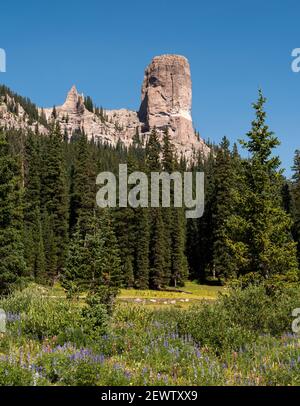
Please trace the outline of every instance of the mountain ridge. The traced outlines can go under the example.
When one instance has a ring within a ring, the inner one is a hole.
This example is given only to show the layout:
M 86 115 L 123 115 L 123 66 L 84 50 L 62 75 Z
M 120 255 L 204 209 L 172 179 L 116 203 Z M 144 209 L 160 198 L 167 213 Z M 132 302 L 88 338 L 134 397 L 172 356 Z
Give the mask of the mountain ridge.
M 60 125 L 63 133 L 70 139 L 75 132 L 83 131 L 89 139 L 115 146 L 118 142 L 122 142 L 125 147 L 130 147 L 138 133 L 141 144 L 145 146 L 150 133 L 155 128 L 158 134 L 159 139 L 162 139 L 164 131 L 168 128 L 171 140 L 178 158 L 184 157 L 188 162 L 196 160 L 200 152 L 205 158 L 209 153 L 210 149 L 200 137 L 196 134 L 191 117 L 192 87 L 189 63 L 185 57 L 178 55 L 168 55 L 155 56 L 146 68 L 142 85 L 140 110 L 134 111 L 124 108 L 120 109 L 106 110 L 95 107 L 91 99 L 78 92 L 75 84 L 71 87 L 63 104 L 52 108 L 36 107 L 39 116 L 34 113 L 35 120 L 30 119 L 22 104 L 15 100 L 16 93 L 6 94 L 0 93 L 0 127 L 11 128 L 37 130 L 42 134 L 48 134 L 51 121 L 56 120 Z

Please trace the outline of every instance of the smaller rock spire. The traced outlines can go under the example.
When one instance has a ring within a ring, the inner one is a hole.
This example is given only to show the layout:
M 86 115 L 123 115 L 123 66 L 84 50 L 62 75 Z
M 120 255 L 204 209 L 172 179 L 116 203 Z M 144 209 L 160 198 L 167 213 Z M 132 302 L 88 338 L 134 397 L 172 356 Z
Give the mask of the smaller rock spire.
M 68 93 L 65 101 L 62 107 L 65 110 L 71 113 L 74 112 L 76 112 L 81 104 L 83 103 L 82 98 L 79 94 L 77 90 L 75 85 L 73 85 Z

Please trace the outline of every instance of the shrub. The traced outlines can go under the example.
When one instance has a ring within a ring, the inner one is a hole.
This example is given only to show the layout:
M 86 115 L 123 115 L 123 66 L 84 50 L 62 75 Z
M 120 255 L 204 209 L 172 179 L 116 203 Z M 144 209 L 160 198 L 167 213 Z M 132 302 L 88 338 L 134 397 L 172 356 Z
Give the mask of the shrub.
M 292 310 L 300 306 L 300 289 L 292 286 L 282 287 L 270 292 L 264 284 L 260 286 L 250 284 L 246 289 L 237 288 L 231 289 L 230 293 L 220 297 L 216 302 L 192 307 L 186 310 L 181 310 L 174 309 L 160 312 L 160 318 L 169 322 L 176 320 L 178 331 L 181 335 L 188 335 L 200 345 L 214 348 L 218 352 L 229 349 L 238 350 L 248 344 L 255 341 L 259 335 L 268 334 L 275 336 L 279 336 L 285 333 L 291 332 L 292 315 Z
M 18 364 L 7 361 L 2 360 L 0 363 L 0 380 L 1 386 L 26 386 L 33 385 L 34 381 L 32 372 L 27 369 L 23 368 Z
M 10 296 L 1 300 L 0 305 L 5 311 L 20 315 L 20 321 L 17 326 L 21 331 L 27 335 L 40 339 L 45 337 L 56 336 L 70 328 L 74 328 L 79 327 L 82 323 L 82 317 L 80 309 L 73 303 L 63 298 L 55 298 L 47 296 L 45 289 L 38 287 L 32 286 L 20 291 L 16 291 Z
M 291 331 L 291 324 L 292 320 L 291 315 L 293 309 L 299 307 L 300 301 L 300 288 L 291 286 L 278 288 L 270 292 L 267 285 L 264 284 L 260 286 L 250 286 L 245 289 L 233 289 L 230 294 L 221 298 L 220 305 L 225 308 L 231 322 L 235 323 L 246 329 L 256 332 L 258 334 L 263 334 L 280 335 Z
M 84 324 L 83 329 L 88 334 L 91 339 L 93 339 L 105 334 L 107 330 L 109 317 L 108 317 L 107 306 L 101 302 L 102 297 L 95 294 L 87 299 L 87 306 L 82 309 L 82 316 L 84 320 Z

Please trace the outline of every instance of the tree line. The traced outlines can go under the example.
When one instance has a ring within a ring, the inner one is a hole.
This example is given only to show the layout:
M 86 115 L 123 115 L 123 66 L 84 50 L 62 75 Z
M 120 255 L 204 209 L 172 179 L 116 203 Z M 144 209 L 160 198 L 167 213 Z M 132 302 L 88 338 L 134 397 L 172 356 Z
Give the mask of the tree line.
M 49 135 L 43 136 L 37 132 L 1 129 L 0 134 L 0 290 L 5 293 L 13 286 L 32 280 L 42 284 L 53 284 L 57 279 L 70 293 L 99 286 L 127 287 L 161 289 L 170 286 L 182 286 L 188 277 L 204 282 L 223 283 L 229 280 L 241 279 L 247 283 L 253 280 L 276 278 L 282 280 L 297 280 L 299 276 L 300 238 L 300 152 L 296 151 L 292 180 L 284 179 L 279 159 L 273 152 L 279 141 L 266 124 L 265 99 L 261 91 L 258 100 L 254 105 L 255 117 L 245 140 L 239 143 L 248 151 L 247 159 L 241 157 L 236 144 L 231 148 L 228 140 L 225 136 L 219 146 L 211 145 L 209 157 L 196 154 L 192 166 L 175 154 L 167 128 L 161 141 L 155 128 L 151 133 L 145 147 L 141 134 L 137 130 L 132 147 L 126 148 L 120 142 L 114 147 L 87 139 L 84 131 L 76 131 L 70 141 L 65 137 L 54 116 L 49 124 Z M 171 207 L 167 208 L 119 208 L 101 209 L 96 206 L 96 175 L 104 170 L 117 174 L 119 163 L 127 163 L 129 173 L 138 170 L 147 173 L 154 171 L 205 171 L 205 209 L 202 218 L 185 220 L 184 208 Z

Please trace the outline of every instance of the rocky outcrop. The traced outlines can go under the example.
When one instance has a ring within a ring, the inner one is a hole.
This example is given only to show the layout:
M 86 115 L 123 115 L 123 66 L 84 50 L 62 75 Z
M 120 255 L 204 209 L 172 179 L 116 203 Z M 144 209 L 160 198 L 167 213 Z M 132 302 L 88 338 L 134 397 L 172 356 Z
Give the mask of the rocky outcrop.
M 138 112 L 125 109 L 104 111 L 100 114 L 99 110 L 90 111 L 85 107 L 84 95 L 79 93 L 74 85 L 70 90 L 63 105 L 56 107 L 55 119 L 59 122 L 63 132 L 70 137 L 79 130 L 84 131 L 88 138 L 115 145 L 120 141 L 127 147 L 132 144 L 134 136 L 138 130 L 141 137 L 141 142 L 145 145 L 151 130 L 155 127 L 160 138 L 162 138 L 164 129 L 168 129 L 178 157 L 184 156 L 188 161 L 193 160 L 200 150 L 204 156 L 209 153 L 209 149 L 201 138 L 195 135 L 191 115 L 191 107 L 192 97 L 190 67 L 188 61 L 185 57 L 177 55 L 163 55 L 154 58 L 146 69 L 142 89 L 142 99 L 140 108 Z M 8 111 L 4 103 L 0 101 L 0 126 L 14 127 L 25 129 L 34 127 L 38 123 L 30 123 L 21 107 L 15 114 Z M 49 123 L 53 118 L 53 108 L 39 109 L 39 113 L 44 116 Z M 39 129 L 43 134 L 49 130 L 39 124 Z
M 63 105 L 55 107 L 57 119 L 60 123 L 62 129 L 70 137 L 78 130 L 83 130 L 89 139 L 93 138 L 97 141 L 115 146 L 120 139 L 127 148 L 132 142 L 133 137 L 136 131 L 136 127 L 140 128 L 140 123 L 136 112 L 132 112 L 126 109 L 106 111 L 101 115 L 90 111 L 85 107 L 83 94 L 79 94 L 75 86 L 72 86 Z M 53 113 L 53 108 L 43 110 L 48 120 L 51 120 Z
M 140 118 L 148 129 L 155 126 L 159 129 L 163 129 L 171 126 L 182 138 L 188 134 L 181 134 L 177 124 L 182 120 L 187 121 L 186 130 L 189 126 L 190 133 L 193 133 L 193 129 L 191 115 L 191 104 L 192 98 L 190 69 L 188 61 L 185 57 L 177 55 L 163 55 L 154 58 L 151 63 L 146 69 L 142 89 L 142 101 L 139 113 Z
M 40 123 L 31 119 L 20 104 L 14 100 L 14 98 L 8 95 L 0 96 L 0 128 L 22 130 L 24 131 L 29 130 L 33 132 L 37 130 L 42 134 L 46 134 L 48 131 L 46 127 Z
M 193 126 L 191 114 L 192 98 L 191 76 L 189 62 L 185 57 L 177 55 L 163 55 L 155 57 L 146 69 L 142 89 L 142 100 L 139 112 L 139 117 L 143 124 L 143 130 L 148 131 L 155 127 L 162 131 L 167 127 L 178 152 L 183 154 L 185 157 L 190 158 L 193 150 L 202 150 L 205 155 L 210 151 L 201 139 L 196 136 Z

